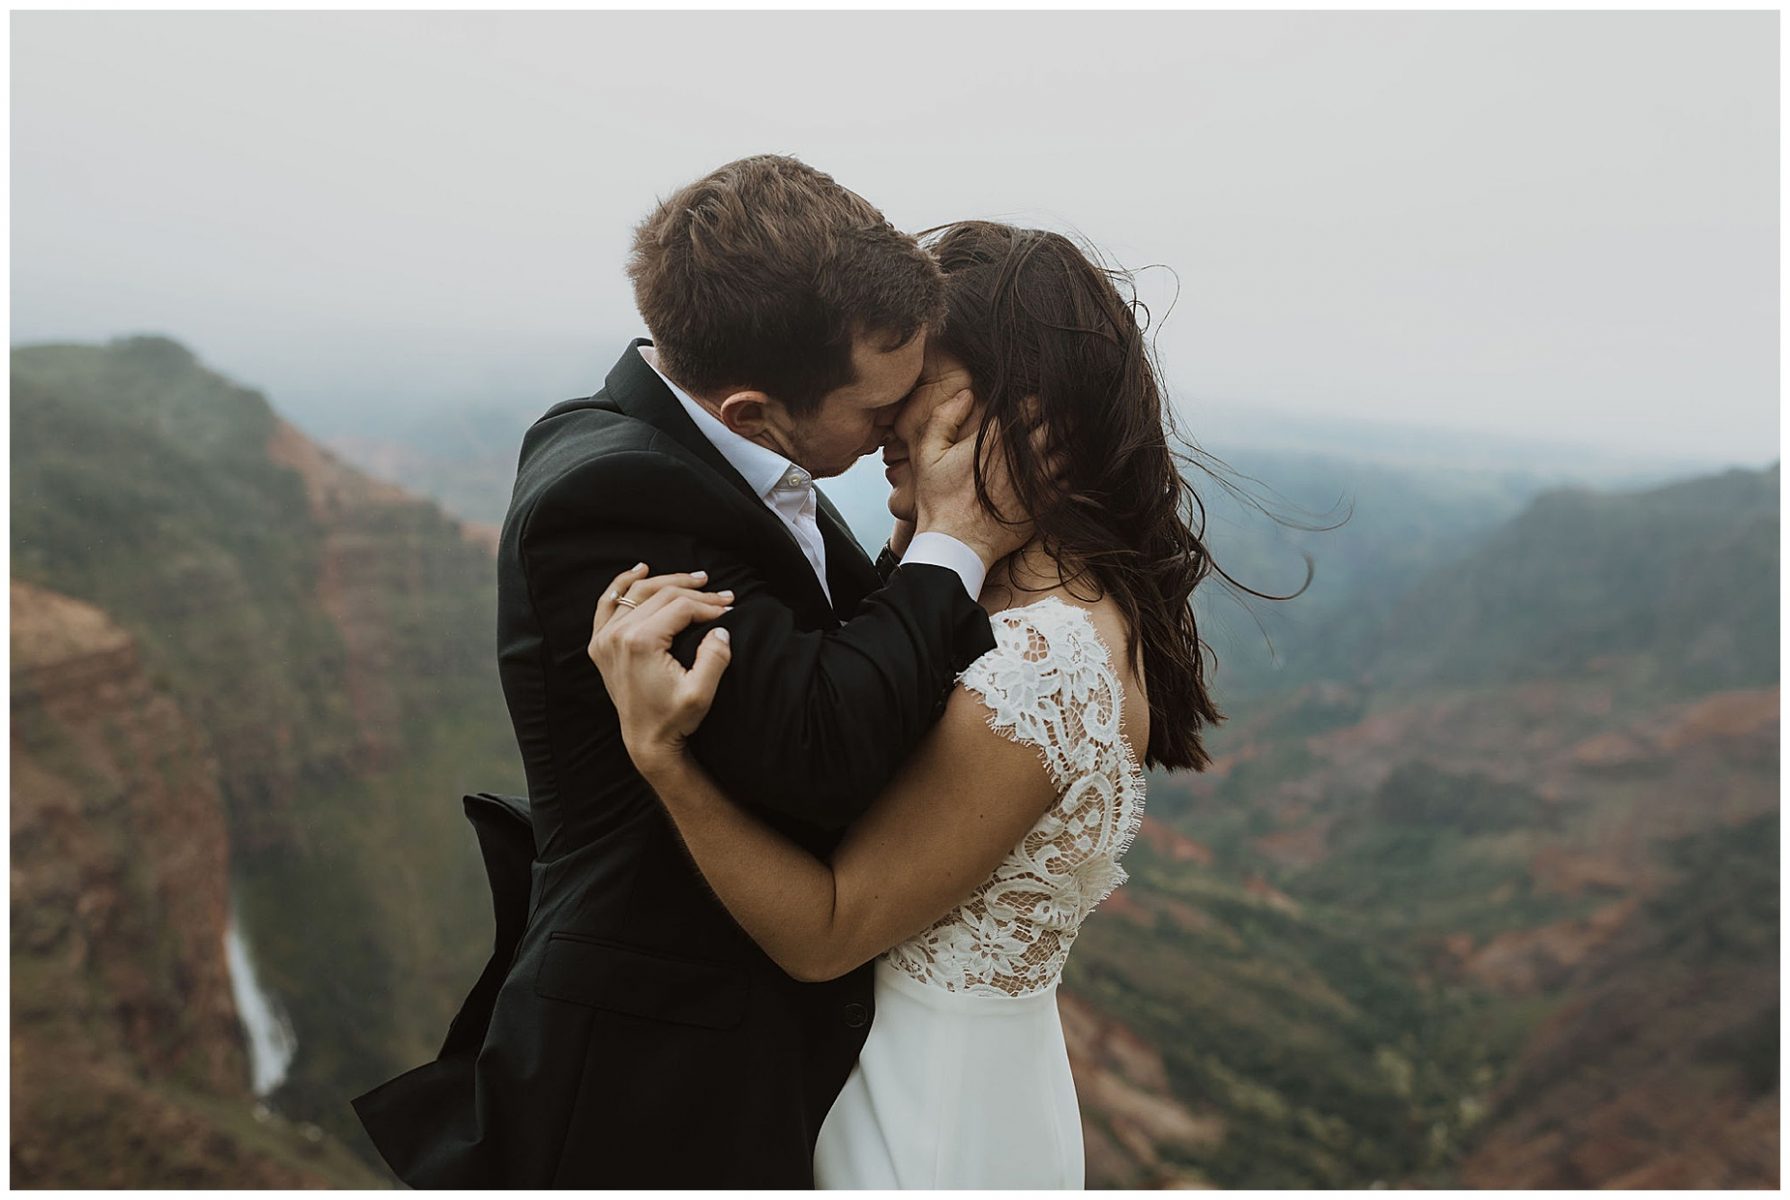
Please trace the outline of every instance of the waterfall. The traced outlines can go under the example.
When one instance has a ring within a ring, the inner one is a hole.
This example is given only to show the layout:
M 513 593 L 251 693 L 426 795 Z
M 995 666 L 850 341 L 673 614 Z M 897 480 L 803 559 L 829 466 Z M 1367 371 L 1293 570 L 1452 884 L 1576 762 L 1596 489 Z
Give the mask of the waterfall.
M 226 961 L 235 1005 L 244 1028 L 251 1067 L 252 1091 L 257 1096 L 266 1096 L 283 1081 L 296 1051 L 296 1038 L 289 1019 L 277 1000 L 265 991 L 257 978 L 239 922 L 235 897 L 232 892 L 225 938 Z

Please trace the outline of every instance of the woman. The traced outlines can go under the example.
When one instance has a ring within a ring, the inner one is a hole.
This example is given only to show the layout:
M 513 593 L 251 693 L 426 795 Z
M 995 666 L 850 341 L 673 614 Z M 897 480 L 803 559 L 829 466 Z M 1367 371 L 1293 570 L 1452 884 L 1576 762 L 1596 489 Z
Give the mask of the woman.
M 656 648 L 689 623 L 722 617 L 727 596 L 691 590 L 696 576 L 618 576 L 595 616 L 598 630 L 618 622 L 640 637 L 612 638 L 602 668 L 631 757 L 666 805 L 702 874 L 745 931 L 792 977 L 829 980 L 875 957 L 875 1018 L 857 1065 L 819 1132 L 814 1179 L 826 1188 L 1083 1187 L 1080 1120 L 1054 993 L 1080 922 L 1126 877 L 1118 863 L 1141 821 L 1145 782 L 1139 763 L 1200 770 L 1209 762 L 1197 730 L 1224 717 L 1208 697 L 1190 595 L 1211 564 L 1181 502 L 1192 497 L 1166 440 L 1164 404 L 1134 312 L 1105 273 L 1061 235 L 971 221 L 935 231 L 929 243 L 947 276 L 948 317 L 929 338 L 923 374 L 885 450 L 899 553 L 916 507 L 906 448 L 933 410 L 971 386 L 980 399 L 978 494 L 992 510 L 986 476 L 997 471 L 1024 512 L 997 515 L 1032 525 L 1032 541 L 991 570 L 982 595 L 998 645 L 963 672 L 938 724 L 825 863 L 729 802 L 684 749 L 729 661 L 726 629 L 709 631 L 689 672 Z

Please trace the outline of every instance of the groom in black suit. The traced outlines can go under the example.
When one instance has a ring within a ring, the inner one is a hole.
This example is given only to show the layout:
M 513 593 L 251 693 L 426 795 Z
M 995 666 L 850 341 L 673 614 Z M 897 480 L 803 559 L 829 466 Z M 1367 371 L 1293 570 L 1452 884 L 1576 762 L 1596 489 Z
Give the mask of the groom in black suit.
M 763 155 L 729 164 L 671 196 L 638 228 L 629 272 L 652 339 L 631 343 L 594 396 L 555 405 L 528 430 L 500 543 L 498 648 L 503 687 L 528 776 L 528 806 L 469 796 L 497 896 L 499 950 L 451 1029 L 441 1056 L 354 1099 L 363 1124 L 394 1170 L 413 1187 L 812 1187 L 811 1158 L 821 1122 L 854 1064 L 873 1015 L 870 964 L 824 984 L 794 982 L 747 938 L 700 878 L 657 799 L 632 767 L 600 676 L 587 655 L 595 604 L 614 576 L 642 561 L 655 573 L 707 571 L 707 590 L 732 589 L 733 662 L 691 747 L 718 784 L 805 847 L 827 854 L 941 712 L 957 673 L 995 643 L 977 596 L 985 570 L 1018 540 L 981 514 L 968 477 L 918 479 L 944 517 L 871 563 L 812 480 L 838 474 L 881 444 L 919 374 L 926 327 L 941 318 L 943 280 L 931 259 L 862 198 L 794 159 Z M 675 647 L 687 665 L 706 626 L 695 627 Z

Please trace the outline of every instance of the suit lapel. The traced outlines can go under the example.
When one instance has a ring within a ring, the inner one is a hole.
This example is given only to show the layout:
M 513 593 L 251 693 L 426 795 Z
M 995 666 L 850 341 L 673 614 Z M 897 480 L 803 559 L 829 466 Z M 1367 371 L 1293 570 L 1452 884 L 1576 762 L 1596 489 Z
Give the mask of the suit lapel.
M 747 503 L 755 523 L 772 543 L 785 550 L 785 573 L 799 577 L 810 599 L 824 612 L 834 612 L 799 542 L 787 526 L 776 516 L 740 474 L 696 426 L 660 378 L 638 353 L 639 346 L 652 344 L 648 338 L 634 339 L 606 377 L 604 391 L 619 411 L 666 434 L 731 485 Z M 824 532 L 825 522 L 821 522 L 828 551 L 829 587 L 832 581 L 833 543 Z
M 748 483 L 696 426 L 663 382 L 639 354 L 639 347 L 652 344 L 649 339 L 638 338 L 633 341 L 605 378 L 605 391 L 623 413 L 642 421 L 670 436 L 724 478 L 757 508 L 764 509 L 763 502 Z
M 843 517 L 817 486 L 815 492 L 817 503 L 817 520 L 826 550 L 828 581 L 835 613 L 843 620 L 856 610 L 863 597 L 882 585 L 873 564 L 862 549 Z

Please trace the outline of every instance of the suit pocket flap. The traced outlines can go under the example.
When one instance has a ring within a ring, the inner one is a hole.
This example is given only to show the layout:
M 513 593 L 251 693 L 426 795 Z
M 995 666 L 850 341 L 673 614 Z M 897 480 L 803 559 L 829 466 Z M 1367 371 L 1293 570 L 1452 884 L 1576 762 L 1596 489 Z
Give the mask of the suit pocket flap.
M 725 965 L 671 957 L 577 934 L 553 932 L 549 937 L 535 981 L 536 994 L 659 1021 L 721 1029 L 734 1027 L 743 1017 L 748 979 L 744 972 Z

